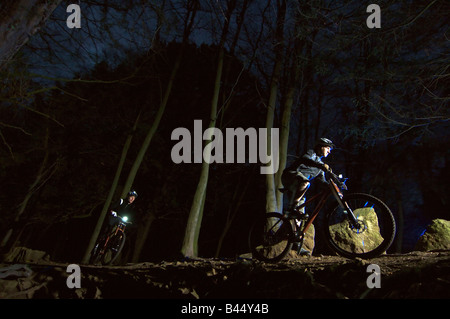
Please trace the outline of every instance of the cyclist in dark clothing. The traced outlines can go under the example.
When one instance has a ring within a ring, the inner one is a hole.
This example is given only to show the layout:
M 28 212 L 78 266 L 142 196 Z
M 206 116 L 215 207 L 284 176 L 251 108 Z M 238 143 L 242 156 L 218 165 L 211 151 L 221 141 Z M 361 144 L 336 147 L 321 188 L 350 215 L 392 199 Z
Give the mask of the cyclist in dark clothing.
M 112 230 L 120 221 L 119 215 L 122 217 L 127 216 L 129 220 L 133 218 L 129 218 L 134 214 L 133 206 L 136 199 L 138 195 L 136 191 L 132 190 L 127 195 L 125 199 L 121 199 L 116 203 L 112 206 L 110 212 L 108 216 L 107 226 L 104 232 L 105 235 Z
M 322 161 L 322 158 L 327 157 L 330 153 L 334 146 L 331 140 L 324 138 L 320 138 L 313 149 L 308 150 L 303 156 L 298 158 L 295 162 L 284 170 L 282 176 L 282 182 L 287 192 L 289 202 L 288 211 L 293 212 L 296 206 L 301 205 L 305 200 L 304 194 L 305 194 L 310 185 L 310 181 L 315 179 L 324 185 L 329 183 L 325 180 L 324 172 L 330 170 L 329 166 Z M 303 208 L 300 213 L 304 213 Z

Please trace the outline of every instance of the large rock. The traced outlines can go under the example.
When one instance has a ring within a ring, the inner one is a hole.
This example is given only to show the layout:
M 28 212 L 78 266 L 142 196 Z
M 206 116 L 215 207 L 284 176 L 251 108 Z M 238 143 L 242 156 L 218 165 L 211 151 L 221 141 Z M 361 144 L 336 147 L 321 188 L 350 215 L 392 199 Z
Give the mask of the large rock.
M 10 263 L 22 263 L 48 261 L 50 260 L 50 256 L 44 251 L 30 249 L 26 247 L 14 247 L 6 256 L 4 261 Z
M 419 239 L 415 246 L 415 250 L 420 251 L 443 250 L 450 250 L 450 221 L 442 219 L 434 219 L 431 223 L 427 228 L 425 232 Z
M 315 229 L 314 224 L 311 224 L 306 233 L 304 239 L 302 246 L 302 248 L 306 250 L 312 254 L 315 246 Z M 291 250 L 288 256 L 289 259 L 294 258 L 294 259 L 299 257 L 299 256 L 296 251 L 297 250 Z
M 366 226 L 364 230 L 361 231 L 357 230 L 353 230 L 349 227 L 348 220 L 344 216 L 336 215 L 336 219 L 334 224 L 330 225 L 330 231 L 333 241 L 341 248 L 350 252 L 363 253 L 374 249 L 379 246 L 384 239 L 381 235 L 377 215 L 372 207 L 366 207 L 364 208 L 360 208 L 353 211 L 358 220 Z

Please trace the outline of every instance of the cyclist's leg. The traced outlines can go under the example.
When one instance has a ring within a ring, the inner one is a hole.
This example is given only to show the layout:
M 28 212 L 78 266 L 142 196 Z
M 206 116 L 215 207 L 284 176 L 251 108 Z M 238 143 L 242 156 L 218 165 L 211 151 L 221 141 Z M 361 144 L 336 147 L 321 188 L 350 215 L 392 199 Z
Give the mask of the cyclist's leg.
M 303 174 L 299 173 L 297 176 L 298 182 L 298 186 L 297 191 L 295 195 L 294 202 L 294 210 L 298 212 L 296 212 L 296 218 L 301 218 L 297 214 L 299 213 L 307 217 L 305 211 L 305 207 L 297 208 L 303 204 L 306 200 L 305 195 L 310 185 L 309 181 Z M 296 251 L 301 255 L 311 255 L 311 252 L 303 248 L 299 242 L 295 242 L 292 249 Z M 296 220 L 297 226 L 301 225 L 299 220 Z
M 288 205 L 287 211 L 292 211 L 298 206 L 304 203 L 305 199 L 305 194 L 310 185 L 309 180 L 303 173 L 296 171 L 285 171 L 282 175 L 282 181 L 283 185 L 287 190 L 286 194 L 288 199 Z M 305 210 L 302 208 L 303 214 Z
M 303 204 L 304 203 L 306 199 L 305 194 L 310 185 L 309 180 L 307 177 L 300 172 L 298 172 L 296 176 L 297 182 L 297 188 L 294 201 L 294 208 L 299 206 Z M 304 207 L 299 210 L 303 215 L 305 213 L 304 208 Z
M 101 243 L 105 243 L 104 242 L 108 236 L 109 235 L 110 235 L 118 224 L 118 218 L 110 215 L 109 214 L 106 218 L 105 222 L 103 224 L 102 228 L 98 237 L 97 242 Z
M 97 242 L 101 242 L 105 240 L 108 234 L 110 233 L 111 229 L 108 223 L 104 223 L 102 228 L 101 228 L 100 232 L 98 236 Z

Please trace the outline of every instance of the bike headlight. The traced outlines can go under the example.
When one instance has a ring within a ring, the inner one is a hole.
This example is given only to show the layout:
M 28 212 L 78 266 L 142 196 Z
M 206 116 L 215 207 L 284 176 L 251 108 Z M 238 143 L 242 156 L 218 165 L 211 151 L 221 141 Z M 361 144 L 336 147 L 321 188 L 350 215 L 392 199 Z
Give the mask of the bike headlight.
M 125 216 L 121 219 L 125 222 L 127 222 L 128 218 L 129 217 Z

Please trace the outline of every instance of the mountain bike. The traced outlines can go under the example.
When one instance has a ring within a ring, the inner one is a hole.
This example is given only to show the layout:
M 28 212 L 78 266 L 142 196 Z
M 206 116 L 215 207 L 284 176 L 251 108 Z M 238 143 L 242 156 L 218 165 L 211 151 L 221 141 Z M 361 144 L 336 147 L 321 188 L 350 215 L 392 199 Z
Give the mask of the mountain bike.
M 103 265 L 107 265 L 111 264 L 116 260 L 123 248 L 125 243 L 126 237 L 125 231 L 127 224 L 131 224 L 126 216 L 122 217 L 117 215 L 119 219 L 119 223 L 115 226 L 111 232 L 102 238 L 99 239 L 95 245 L 91 253 L 90 264 L 96 264 L 100 263 Z
M 259 260 L 269 262 L 277 262 L 283 259 L 292 248 L 294 243 L 298 243 L 297 253 L 300 253 L 305 235 L 311 225 L 324 206 L 329 196 L 335 200 L 326 212 L 323 224 L 323 230 L 326 243 L 335 253 L 348 258 L 356 258 L 369 259 L 380 255 L 388 250 L 394 240 L 396 229 L 395 219 L 388 206 L 379 199 L 371 195 L 362 193 L 344 194 L 347 189 L 346 180 L 330 171 L 324 174 L 329 186 L 303 203 L 298 205 L 294 211 L 273 212 L 267 213 L 256 219 L 249 232 L 249 244 L 253 257 Z M 304 207 L 313 202 L 318 202 L 311 215 L 304 213 Z M 285 188 L 279 191 L 286 192 Z

